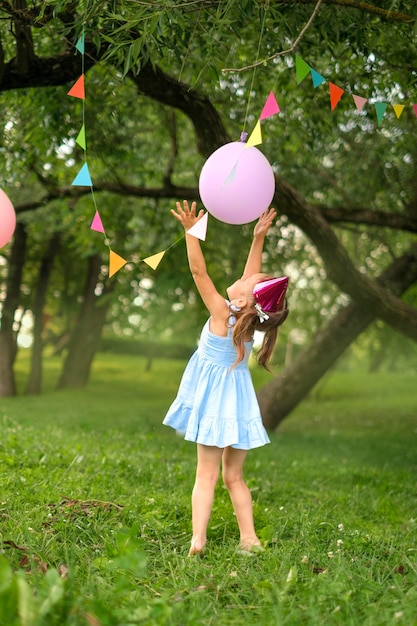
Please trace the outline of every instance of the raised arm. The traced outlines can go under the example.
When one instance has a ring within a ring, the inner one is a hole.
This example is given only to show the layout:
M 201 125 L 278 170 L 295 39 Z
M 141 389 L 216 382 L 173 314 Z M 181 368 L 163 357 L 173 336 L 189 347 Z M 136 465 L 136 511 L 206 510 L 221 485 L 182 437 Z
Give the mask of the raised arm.
M 271 208 L 263 213 L 254 227 L 253 238 L 243 273 L 242 278 L 247 278 L 247 277 L 261 272 L 262 262 L 262 256 L 265 237 L 277 214 L 275 209 Z
M 170 210 L 174 217 L 183 225 L 186 235 L 186 243 L 188 259 L 190 270 L 199 293 L 213 320 L 223 323 L 228 318 L 229 312 L 224 298 L 219 294 L 207 272 L 206 264 L 201 247 L 200 240 L 192 235 L 187 234 L 187 232 L 204 214 L 203 209 L 196 215 L 196 203 L 192 202 L 191 209 L 185 200 L 182 207 L 180 202 L 176 202 L 176 210 Z

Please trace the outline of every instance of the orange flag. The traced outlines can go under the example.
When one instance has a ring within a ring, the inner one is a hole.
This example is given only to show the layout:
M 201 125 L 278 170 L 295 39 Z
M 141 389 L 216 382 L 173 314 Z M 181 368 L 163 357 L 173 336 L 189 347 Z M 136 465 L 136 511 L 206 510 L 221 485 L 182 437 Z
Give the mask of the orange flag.
M 84 75 L 83 73 L 80 77 L 68 92 L 68 94 L 67 95 L 82 99 L 85 99 Z
M 110 278 L 126 264 L 127 262 L 124 258 L 119 255 L 111 250 L 110 249 L 109 264 L 109 276 Z
M 335 84 L 331 82 L 329 82 L 330 101 L 331 105 L 331 110 L 333 111 L 337 105 L 341 98 L 344 93 L 344 89 L 343 89 L 339 87 Z

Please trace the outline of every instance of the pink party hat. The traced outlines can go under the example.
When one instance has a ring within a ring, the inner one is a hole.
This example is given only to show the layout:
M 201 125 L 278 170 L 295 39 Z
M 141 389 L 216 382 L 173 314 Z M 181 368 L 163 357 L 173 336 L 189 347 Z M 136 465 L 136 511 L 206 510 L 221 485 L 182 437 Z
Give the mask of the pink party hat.
M 274 312 L 278 310 L 284 300 L 289 278 L 285 276 L 285 277 L 271 279 L 256 284 L 253 291 L 256 303 L 260 305 L 261 309 L 268 312 Z

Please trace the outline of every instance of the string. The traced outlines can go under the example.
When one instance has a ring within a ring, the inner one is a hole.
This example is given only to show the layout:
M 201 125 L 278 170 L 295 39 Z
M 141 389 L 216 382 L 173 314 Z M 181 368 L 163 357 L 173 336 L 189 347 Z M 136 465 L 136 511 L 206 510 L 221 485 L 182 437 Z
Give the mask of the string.
M 256 63 L 258 62 L 263 34 L 265 25 L 267 10 L 269 7 L 269 0 L 267 0 L 264 10 L 261 28 L 256 56 Z M 245 131 L 246 125 L 249 109 L 250 102 L 252 94 L 255 77 L 256 69 L 256 65 L 253 69 L 252 79 L 250 87 L 247 105 L 245 115 L 243 127 L 243 131 Z
M 186 234 L 185 232 L 183 235 L 182 235 L 167 247 L 160 251 L 160 253 L 164 255 L 165 253 L 175 246 L 185 238 Z M 139 260 L 135 263 L 137 264 L 141 262 L 146 262 L 145 259 L 152 255 L 147 255 L 146 257 L 138 259 Z

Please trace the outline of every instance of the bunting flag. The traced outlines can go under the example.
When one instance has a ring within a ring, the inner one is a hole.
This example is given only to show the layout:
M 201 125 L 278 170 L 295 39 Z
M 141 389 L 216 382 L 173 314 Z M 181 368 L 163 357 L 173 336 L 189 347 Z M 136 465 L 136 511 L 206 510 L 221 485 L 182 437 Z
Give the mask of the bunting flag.
M 326 81 L 325 77 L 311 67 L 307 62 L 298 55 L 296 55 L 295 60 L 296 80 L 299 85 L 310 72 L 314 88 L 318 87 Z M 330 106 L 333 112 L 346 90 L 334 83 L 329 81 Z M 374 105 L 378 126 L 380 126 L 385 115 L 388 104 L 387 102 L 376 102 Z M 368 99 L 359 95 L 351 94 L 357 111 L 362 111 L 364 107 L 367 103 Z M 405 108 L 405 104 L 397 104 L 393 103 L 392 106 L 398 120 Z M 413 104 L 413 109 L 417 117 L 417 104 Z
M 89 169 L 87 163 L 85 163 L 77 175 L 74 179 L 72 183 L 73 186 L 87 186 L 92 187 L 93 185 L 89 171 Z
M 82 74 L 78 80 L 74 84 L 70 90 L 69 90 L 67 95 L 75 97 L 81 99 L 85 100 L 85 93 L 84 74 Z
M 166 251 L 164 249 L 164 251 L 154 254 L 142 260 L 153 269 L 156 270 L 162 259 Z
M 343 89 L 339 87 L 335 84 L 331 82 L 329 82 L 330 102 L 331 106 L 331 110 L 333 111 L 337 105 L 344 93 L 344 89 Z
M 206 212 L 199 221 L 187 231 L 186 230 L 187 234 L 191 235 L 201 240 L 205 241 L 208 221 L 208 213 Z
M 356 109 L 359 111 L 361 111 L 367 102 L 367 98 L 362 97 L 357 95 L 354 95 L 352 96 L 355 103 Z
M 399 119 L 405 107 L 405 105 L 399 105 L 394 104 L 393 107 L 397 119 Z
M 314 88 L 316 88 L 326 81 L 326 79 L 316 71 L 313 69 L 311 69 L 311 75 Z
M 86 150 L 86 140 L 85 129 L 85 125 L 83 124 L 78 134 L 76 139 L 76 143 L 84 150 Z
M 85 42 L 84 31 L 78 40 L 75 47 L 83 56 L 85 51 L 84 42 Z
M 96 210 L 93 220 L 91 224 L 90 229 L 104 234 L 105 232 L 100 215 L 99 214 L 98 210 Z
M 374 104 L 374 105 L 377 117 L 378 126 L 380 125 L 385 114 L 387 107 L 387 103 L 378 102 Z
M 110 249 L 109 254 L 109 279 L 127 263 L 125 259 Z
M 309 73 L 310 73 L 311 69 L 309 65 L 298 55 L 296 55 L 296 76 L 297 84 L 300 84 Z
M 258 145 L 262 143 L 262 136 L 260 120 L 258 120 L 256 125 L 246 143 L 246 147 L 249 147 Z
M 267 99 L 260 115 L 259 119 L 262 120 L 272 116 L 280 112 L 280 109 L 274 93 L 271 91 Z

